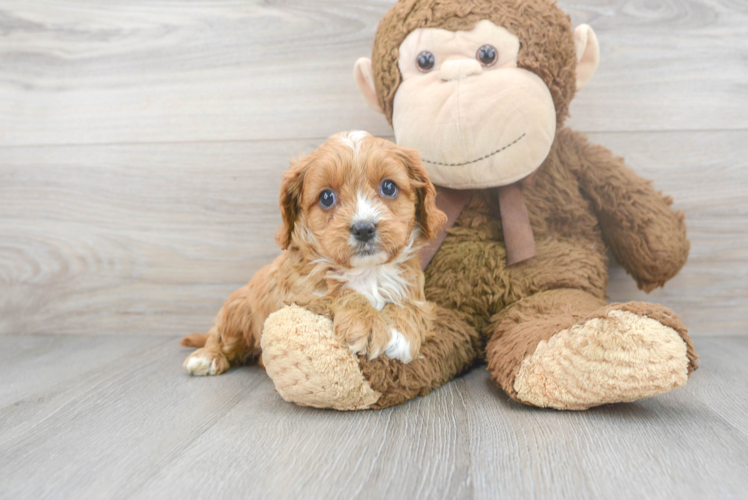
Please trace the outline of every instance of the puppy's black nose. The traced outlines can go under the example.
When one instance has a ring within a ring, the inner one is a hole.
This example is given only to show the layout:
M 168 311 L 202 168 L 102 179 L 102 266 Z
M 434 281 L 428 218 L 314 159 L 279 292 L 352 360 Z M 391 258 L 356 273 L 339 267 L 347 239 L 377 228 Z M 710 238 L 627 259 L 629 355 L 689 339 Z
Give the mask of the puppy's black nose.
M 368 221 L 363 221 L 355 223 L 351 226 L 350 230 L 355 239 L 362 242 L 366 242 L 370 240 L 375 236 L 376 230 L 376 224 Z

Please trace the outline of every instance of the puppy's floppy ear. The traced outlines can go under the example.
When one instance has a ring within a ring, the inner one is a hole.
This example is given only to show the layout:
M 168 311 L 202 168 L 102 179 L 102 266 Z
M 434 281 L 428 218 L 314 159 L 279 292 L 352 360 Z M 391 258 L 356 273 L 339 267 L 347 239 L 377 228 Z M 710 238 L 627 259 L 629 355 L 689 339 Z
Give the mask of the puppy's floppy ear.
M 291 162 L 291 167 L 283 174 L 279 197 L 279 202 L 281 211 L 282 221 L 281 225 L 277 231 L 275 237 L 277 243 L 285 251 L 291 243 L 295 223 L 301 210 L 301 201 L 304 177 L 308 168 L 311 164 L 311 158 L 308 156 Z
M 425 168 L 420 158 L 418 151 L 400 146 L 396 146 L 396 150 L 399 158 L 405 165 L 411 180 L 412 185 L 415 189 L 417 194 L 417 209 L 416 213 L 417 221 L 422 230 L 422 235 L 428 240 L 433 240 L 441 228 L 447 221 L 447 217 L 445 213 L 438 209 L 435 203 L 436 195 L 436 189 L 429 179 Z

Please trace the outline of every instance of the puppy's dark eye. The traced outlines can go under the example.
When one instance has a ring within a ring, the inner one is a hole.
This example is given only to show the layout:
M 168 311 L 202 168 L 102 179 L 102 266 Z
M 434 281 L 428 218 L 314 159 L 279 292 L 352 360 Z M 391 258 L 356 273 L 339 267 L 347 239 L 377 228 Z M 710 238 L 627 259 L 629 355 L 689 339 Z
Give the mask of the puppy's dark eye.
M 335 193 L 331 190 L 327 189 L 320 194 L 319 199 L 320 204 L 323 208 L 328 209 L 332 207 L 336 202 L 336 197 Z
M 487 67 L 491 66 L 496 63 L 498 57 L 498 53 L 495 47 L 489 44 L 485 44 L 479 48 L 475 56 L 482 65 Z
M 381 192 L 383 196 L 392 198 L 396 196 L 398 191 L 397 185 L 393 181 L 389 180 L 384 180 L 381 185 Z
M 416 61 L 418 69 L 422 72 L 426 73 L 430 71 L 434 68 L 435 64 L 435 57 L 433 53 L 429 51 L 423 51 L 418 54 Z

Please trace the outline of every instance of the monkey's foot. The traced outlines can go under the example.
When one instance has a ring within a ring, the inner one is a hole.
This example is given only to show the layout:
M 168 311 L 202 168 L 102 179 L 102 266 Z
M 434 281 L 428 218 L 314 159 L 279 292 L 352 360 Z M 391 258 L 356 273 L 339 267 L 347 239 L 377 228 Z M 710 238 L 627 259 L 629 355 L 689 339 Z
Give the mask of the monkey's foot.
M 696 367 L 695 356 L 685 331 L 676 316 L 663 308 L 648 304 L 648 315 L 637 313 L 636 302 L 618 309 L 613 305 L 605 308 L 594 317 L 562 330 L 546 340 L 541 341 L 533 353 L 522 361 L 513 383 L 517 399 L 535 406 L 577 410 L 609 403 L 626 402 L 657 395 L 682 386 Z

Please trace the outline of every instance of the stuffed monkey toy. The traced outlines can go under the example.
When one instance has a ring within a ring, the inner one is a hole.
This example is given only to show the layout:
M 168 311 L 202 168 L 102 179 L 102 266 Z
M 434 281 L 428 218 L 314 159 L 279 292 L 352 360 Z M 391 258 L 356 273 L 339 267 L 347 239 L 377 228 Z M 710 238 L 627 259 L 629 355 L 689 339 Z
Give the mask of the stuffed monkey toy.
M 291 305 L 268 318 L 262 339 L 263 361 L 281 396 L 298 404 L 343 409 L 383 408 L 427 393 L 484 359 L 495 382 L 514 400 L 539 407 L 578 409 L 648 397 L 682 386 L 697 367 L 697 357 L 687 331 L 675 313 L 657 304 L 638 302 L 606 304 L 608 249 L 645 292 L 664 285 L 685 264 L 689 249 L 683 213 L 671 210 L 672 199 L 662 195 L 604 147 L 589 143 L 585 136 L 563 126 L 573 95 L 591 79 L 600 57 L 595 33 L 587 25 L 573 29 L 569 19 L 551 0 L 399 0 L 382 19 L 375 37 L 372 59 L 359 59 L 354 70 L 355 81 L 369 105 L 384 115 L 394 129 L 396 143 L 419 150 L 432 181 L 440 188 L 436 204 L 450 216 L 447 228 L 420 256 L 426 273 L 425 296 L 438 305 L 439 314 L 432 337 L 423 346 L 420 358 L 406 364 L 382 357 L 369 361 L 354 356 L 334 339 L 330 320 Z

